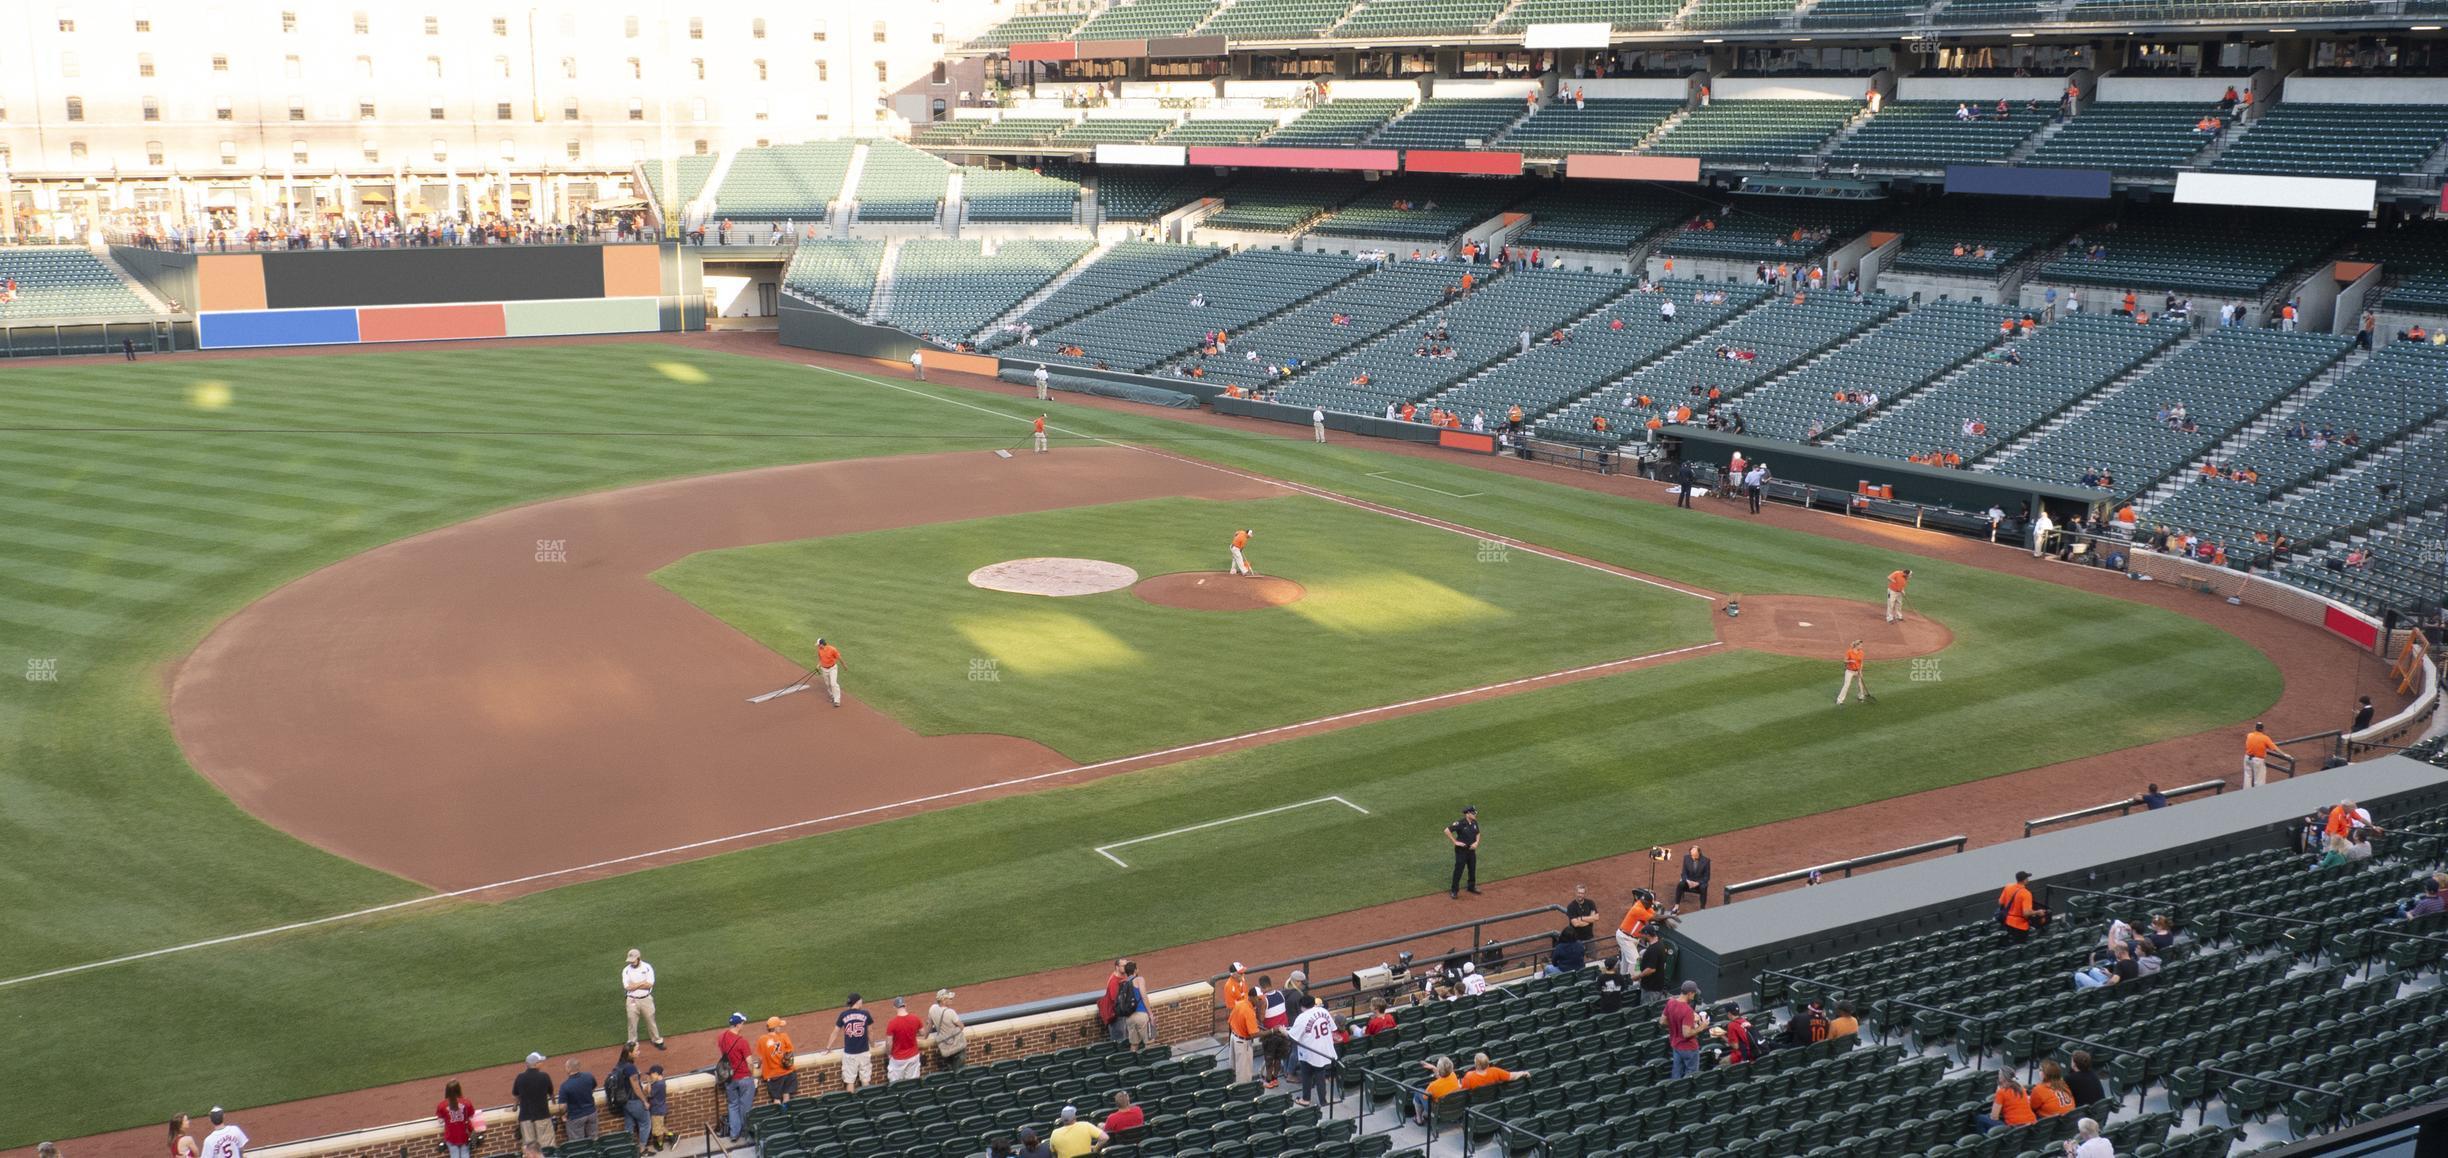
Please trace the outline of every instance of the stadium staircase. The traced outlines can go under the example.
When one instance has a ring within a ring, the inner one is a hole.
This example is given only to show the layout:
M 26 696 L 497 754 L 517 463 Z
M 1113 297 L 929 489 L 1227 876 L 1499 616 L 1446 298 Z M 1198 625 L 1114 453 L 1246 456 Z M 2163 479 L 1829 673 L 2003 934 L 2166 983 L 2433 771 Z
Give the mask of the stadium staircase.
M 851 236 L 850 232 L 852 213 L 850 209 L 869 154 L 868 146 L 863 141 L 854 144 L 850 160 L 846 168 L 840 191 L 835 201 L 828 207 L 829 236 L 847 238 Z
M 1104 240 L 1097 243 L 1075 263 L 995 317 L 970 336 L 973 342 L 983 345 L 1007 324 L 1014 323 L 1077 278 L 1092 265 L 1101 260 L 1119 244 L 1119 240 Z
M 1999 462 L 2011 458 L 2026 447 L 2098 407 L 2108 399 L 2116 396 L 2182 352 L 2197 344 L 2212 331 L 2205 329 L 2195 331 L 2172 343 L 2104 385 L 1974 460 L 1967 460 L 1966 466 L 1971 470 L 1990 471 Z
M 954 238 L 961 237 L 961 228 L 967 221 L 967 206 L 964 199 L 965 171 L 961 166 L 952 166 L 947 176 L 940 217 L 944 227 L 944 236 Z
M 1636 392 L 1641 376 L 1657 365 L 1670 363 L 1690 352 L 1715 347 L 1725 331 L 1764 311 L 1778 299 L 1772 293 L 1722 318 L 1718 323 L 1659 351 L 1655 356 L 1593 387 L 1574 393 L 1534 418 L 1541 423 L 1564 416 L 1577 417 L 1588 409 L 1587 403 L 1608 398 L 1620 393 Z M 1679 392 L 1671 396 L 1678 400 L 1684 396 Z
M 1647 153 L 1659 139 L 1684 122 L 1693 110 L 1690 106 L 1676 111 L 1664 119 L 1627 152 L 1636 153 Z
M 2006 155 L 2005 163 L 2009 165 L 2020 165 L 2037 151 L 2071 124 L 2071 120 L 2052 117 L 2051 121 L 2037 132 L 2020 143 Z M 2079 105 L 2075 117 L 2080 115 Z
M 718 151 L 713 165 L 697 199 L 683 208 L 684 222 L 695 228 L 720 219 L 719 191 L 740 151 L 734 147 L 727 147 Z
M 164 315 L 172 315 L 180 312 L 142 281 L 134 276 L 119 263 L 108 248 L 92 251 L 95 257 L 153 312 Z
M 886 250 L 880 263 L 871 297 L 868 315 L 871 319 L 881 319 L 887 316 L 893 293 L 895 268 L 905 239 L 888 239 Z

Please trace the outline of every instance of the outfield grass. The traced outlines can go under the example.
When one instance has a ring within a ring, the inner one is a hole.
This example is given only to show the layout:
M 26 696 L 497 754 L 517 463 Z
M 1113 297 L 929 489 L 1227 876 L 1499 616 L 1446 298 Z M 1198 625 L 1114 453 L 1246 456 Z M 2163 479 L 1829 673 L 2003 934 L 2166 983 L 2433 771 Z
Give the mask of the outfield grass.
M 785 655 L 804 656 L 821 633 L 857 657 L 855 693 L 925 734 L 991 732 L 1030 738 L 1085 763 L 1709 640 L 1708 604 L 1693 597 L 1525 551 L 1484 550 L 1477 539 L 1319 498 L 1293 496 L 1238 503 L 1179 498 L 1077 508 L 699 553 L 658 571 L 656 581 Z M 983 564 L 1040 555 L 1104 558 L 1150 575 L 1219 569 L 1223 543 L 1235 527 L 1260 528 L 1249 551 L 1263 571 L 1303 583 L 1306 597 L 1286 607 L 1224 613 L 1155 606 L 1127 590 L 1056 599 L 977 589 L 965 577 Z
M 845 988 L 912 991 L 1258 928 L 1441 888 L 1436 827 L 1465 793 L 1487 811 L 1491 878 L 2130 746 L 2246 719 L 2277 698 L 2278 672 L 2240 640 L 2167 612 L 1915 557 L 1915 605 L 1956 632 L 1935 684 L 1886 683 L 1879 716 L 1831 718 L 1827 664 L 1736 652 L 1026 796 L 994 800 L 486 906 L 443 905 L 0 989 L 0 1083 L 36 1090 L 90 1064 L 94 1019 L 141 1027 L 155 1064 L 136 1095 L 28 1100 L 0 1123 L 0 1146 L 160 1120 L 172 1108 L 260 1104 L 611 1041 L 619 1034 L 603 978 L 624 947 L 645 936 L 665 976 L 666 1029 L 703 1028 L 733 1007 L 784 1013 L 836 1001 Z M 1009 444 L 1022 404 L 937 388 L 888 388 L 781 364 L 643 345 L 435 351 L 323 358 L 75 364 L 10 370 L 0 410 L 0 665 L 57 657 L 58 683 L 6 680 L 0 706 L 0 912 L 12 975 L 413 896 L 414 887 L 310 849 L 244 816 L 184 766 L 161 715 L 161 672 L 221 617 L 286 580 L 379 543 L 524 501 L 658 478 L 817 458 Z M 1434 462 L 1053 404 L 1053 424 L 1326 487 L 1715 589 L 1874 598 L 1894 553 Z M 1125 872 L 1090 846 L 1318 794 L 1326 784 L 1373 810 L 1348 822 L 1354 840 L 1309 844 L 1299 888 L 1269 870 L 1217 874 L 1214 859 L 1160 854 Z M 227 385 L 229 407 L 198 410 L 188 392 L 207 380 Z M 1478 498 L 1452 498 L 1373 477 L 1376 472 Z M 69 433 L 32 427 L 193 429 Z

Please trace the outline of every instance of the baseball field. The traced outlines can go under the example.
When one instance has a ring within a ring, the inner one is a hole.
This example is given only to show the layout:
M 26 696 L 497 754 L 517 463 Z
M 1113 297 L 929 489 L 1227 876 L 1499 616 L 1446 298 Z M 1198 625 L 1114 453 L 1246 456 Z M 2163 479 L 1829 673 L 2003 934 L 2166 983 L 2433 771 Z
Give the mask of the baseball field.
M 137 1034 L 147 1063 L 133 1088 L 17 1100 L 0 1124 L 0 1147 L 161 1120 L 171 1109 L 259 1105 L 617 1041 L 607 963 L 645 942 L 665 979 L 664 1030 L 708 1028 L 732 1009 L 820 1009 L 848 990 L 911 992 L 1077 964 L 1443 891 L 1438 828 L 1465 802 L 1504 827 L 1491 876 L 1520 874 L 2248 722 L 2280 694 L 2279 672 L 2256 649 L 2198 620 L 2061 586 L 1435 460 L 648 343 L 13 367 L 0 405 L 0 877 L 0 1084 L 41 1091 L 94 1064 L 100 1035 Z M 1245 526 L 1257 570 L 1300 585 L 1289 601 L 1222 611 L 1128 587 L 1059 599 L 973 587 L 975 568 L 1040 555 L 1111 561 L 1148 579 L 1222 572 L 1230 532 Z M 1835 659 L 1807 629 L 1772 644 L 1728 632 L 1716 602 L 1736 591 L 1751 605 L 1867 608 L 1876 705 L 1833 709 Z M 844 650 L 844 709 L 808 693 L 748 704 L 806 669 L 819 633 Z M 1913 566 L 1911 632 L 1877 635 L 1881 578 Z M 1055 451 L 1002 458 L 1042 408 Z

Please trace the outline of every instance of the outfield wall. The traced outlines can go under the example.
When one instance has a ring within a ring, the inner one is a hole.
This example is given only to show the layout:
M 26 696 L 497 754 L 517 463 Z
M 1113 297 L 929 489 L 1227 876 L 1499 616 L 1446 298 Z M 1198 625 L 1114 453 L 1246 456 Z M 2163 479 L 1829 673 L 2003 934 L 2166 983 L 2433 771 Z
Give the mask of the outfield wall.
M 1108 1032 L 1095 1019 L 1094 994 L 1072 1008 L 986 1022 L 992 1011 L 981 1012 L 968 1032 L 967 1064 L 972 1066 L 1038 1055 L 1105 1041 Z M 252 1149 L 255 1158 L 400 1158 L 401 1154 L 432 1155 L 442 1140 L 437 1120 L 429 1118 Z M 664 1064 L 669 1102 L 667 1128 L 686 1141 L 710 1127 L 720 1130 L 726 1109 L 722 1088 L 710 1074 L 690 1068 L 699 1058 L 648 1052 L 640 1055 L 640 1065 Z M 1161 1046 L 1210 1036 L 1214 990 L 1202 981 L 1150 995 L 1154 1039 Z M 797 1064 L 801 1097 L 843 1093 L 838 1051 L 799 1053 Z M 502 1104 L 481 1111 L 488 1126 L 480 1153 L 517 1147 L 515 1108 Z M 581 1056 L 599 1078 L 611 1068 L 617 1045 L 554 1055 L 550 1071 L 558 1082 L 558 1063 L 567 1056 Z M 480 1102 L 507 1090 L 507 1078 L 489 1089 L 470 1083 L 469 1094 Z M 598 1124 L 607 1136 L 623 1127 L 619 1119 L 598 1108 Z M 884 1081 L 883 1059 L 872 1060 L 875 1081 Z M 937 1059 L 930 1050 L 925 1073 L 940 1073 Z M 754 1105 L 770 1101 L 759 1081 Z M 566 1123 L 555 1125 L 559 1136 L 567 1137 Z M 430 1082 L 438 1093 L 446 1077 Z M 1024 1122 L 998 1123 L 1015 1129 Z

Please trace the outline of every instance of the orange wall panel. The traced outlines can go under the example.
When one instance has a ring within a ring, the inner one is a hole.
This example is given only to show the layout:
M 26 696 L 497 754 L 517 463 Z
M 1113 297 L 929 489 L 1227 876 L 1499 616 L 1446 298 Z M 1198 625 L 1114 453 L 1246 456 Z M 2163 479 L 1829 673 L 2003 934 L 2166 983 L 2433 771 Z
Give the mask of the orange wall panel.
M 209 255 L 199 257 L 197 267 L 197 302 L 191 304 L 192 309 L 218 311 L 259 310 L 267 307 L 263 260 L 259 254 L 238 255 Z
M 358 310 L 360 342 L 393 342 L 503 337 L 506 332 L 504 307 L 497 303 L 393 307 L 363 307 Z
M 659 245 L 607 245 L 602 248 L 604 298 L 635 297 L 660 297 L 662 284 Z

